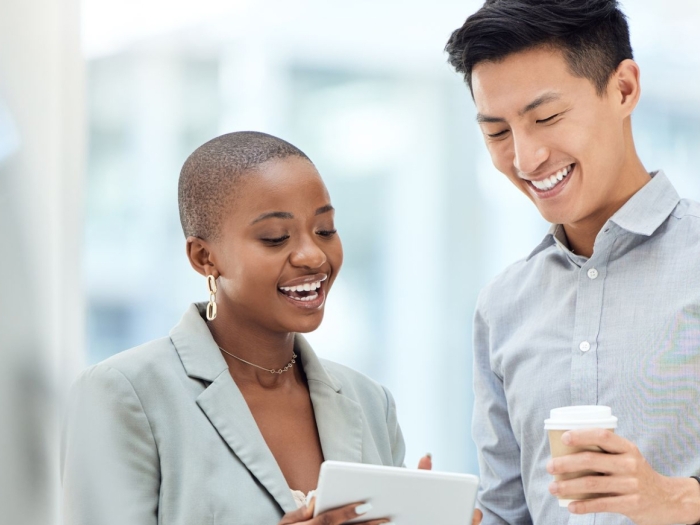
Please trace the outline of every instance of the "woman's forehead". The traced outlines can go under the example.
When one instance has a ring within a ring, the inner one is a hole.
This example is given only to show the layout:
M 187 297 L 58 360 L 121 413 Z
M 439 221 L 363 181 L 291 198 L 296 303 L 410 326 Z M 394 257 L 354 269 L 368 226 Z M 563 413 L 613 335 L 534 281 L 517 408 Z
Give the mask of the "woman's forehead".
M 299 215 L 313 214 L 319 207 L 330 204 L 330 198 L 324 183 L 314 165 L 304 159 L 298 157 L 266 162 L 244 179 L 237 190 L 236 203 L 235 207 L 238 211 L 238 219 L 246 219 L 255 220 L 261 213 L 278 212 L 287 212 Z

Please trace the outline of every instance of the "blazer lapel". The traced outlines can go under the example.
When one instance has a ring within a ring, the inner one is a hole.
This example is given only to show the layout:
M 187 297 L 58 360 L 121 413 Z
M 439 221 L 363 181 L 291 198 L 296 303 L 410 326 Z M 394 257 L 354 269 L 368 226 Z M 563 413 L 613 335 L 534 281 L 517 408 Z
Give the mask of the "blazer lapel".
M 285 513 L 296 509 L 296 505 L 284 476 L 262 435 L 240 391 L 227 370 L 220 374 L 213 383 L 198 396 L 197 403 L 221 436 L 236 455 L 279 504 Z
M 295 342 L 307 379 L 323 453 L 325 460 L 331 460 L 351 462 L 362 462 L 362 442 L 364 423 L 363 411 L 359 403 L 344 396 L 341 392 L 341 385 L 338 380 L 330 375 L 311 348 L 307 341 L 302 336 L 297 334 Z
M 282 472 L 263 437 L 242 394 L 230 375 L 227 364 L 220 352 L 202 316 L 205 303 L 190 306 L 178 325 L 171 331 L 170 336 L 189 377 L 203 380 L 210 383 L 196 399 L 198 405 L 223 439 L 234 453 L 252 474 L 277 502 L 285 513 L 296 509 L 296 505 Z

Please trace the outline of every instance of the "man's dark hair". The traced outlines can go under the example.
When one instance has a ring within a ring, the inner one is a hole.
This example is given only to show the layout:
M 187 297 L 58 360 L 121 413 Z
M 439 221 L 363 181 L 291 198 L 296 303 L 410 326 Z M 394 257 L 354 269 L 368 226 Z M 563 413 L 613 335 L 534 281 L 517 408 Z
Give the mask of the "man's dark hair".
M 466 20 L 463 26 L 453 32 L 445 48 L 449 56 L 449 62 L 463 77 L 472 91 L 472 70 L 478 64 L 485 61 L 497 62 L 514 53 L 540 47 L 549 47 L 562 51 L 571 73 L 576 76 L 588 79 L 593 83 L 599 96 L 603 96 L 610 78 L 623 60 L 633 58 L 627 21 L 616 0 L 486 0 L 483 6 Z
M 233 202 L 235 185 L 244 174 L 255 171 L 262 164 L 267 161 L 295 156 L 311 162 L 303 152 L 291 144 L 281 139 L 264 133 L 249 131 L 244 131 L 222 135 L 200 146 L 185 161 L 180 174 L 178 190 L 178 201 L 181 224 L 186 237 L 192 236 L 207 240 L 214 240 L 218 238 L 225 215 L 225 211 Z

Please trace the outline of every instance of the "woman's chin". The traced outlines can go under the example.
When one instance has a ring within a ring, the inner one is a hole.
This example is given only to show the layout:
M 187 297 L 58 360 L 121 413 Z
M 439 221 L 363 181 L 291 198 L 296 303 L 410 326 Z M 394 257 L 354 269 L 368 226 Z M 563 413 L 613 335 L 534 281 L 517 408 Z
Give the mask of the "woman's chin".
M 324 308 L 320 309 L 302 316 L 294 316 L 298 318 L 291 321 L 288 325 L 290 326 L 290 332 L 301 333 L 309 333 L 315 331 L 321 324 L 324 314 Z

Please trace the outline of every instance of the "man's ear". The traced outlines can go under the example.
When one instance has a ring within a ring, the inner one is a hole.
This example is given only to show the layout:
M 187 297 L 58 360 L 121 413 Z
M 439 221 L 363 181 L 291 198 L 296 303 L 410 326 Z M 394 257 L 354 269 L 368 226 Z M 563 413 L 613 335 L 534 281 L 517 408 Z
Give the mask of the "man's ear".
M 220 276 L 213 261 L 209 243 L 206 241 L 197 237 L 190 236 L 186 240 L 186 253 L 191 265 L 195 271 L 204 276 L 213 275 L 216 280 Z
M 626 59 L 621 62 L 613 75 L 610 84 L 610 88 L 613 92 L 613 100 L 619 102 L 619 107 L 623 117 L 629 117 L 636 107 L 641 95 L 640 69 L 636 62 L 630 59 Z

